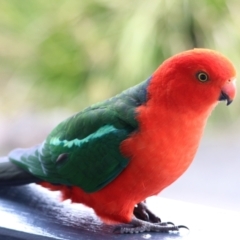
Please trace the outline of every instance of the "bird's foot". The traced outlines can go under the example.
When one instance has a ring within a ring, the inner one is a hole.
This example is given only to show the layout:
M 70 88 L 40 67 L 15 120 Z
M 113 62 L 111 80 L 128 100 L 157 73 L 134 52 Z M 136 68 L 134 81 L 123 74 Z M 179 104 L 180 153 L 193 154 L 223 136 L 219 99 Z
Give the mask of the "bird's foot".
M 144 202 L 141 202 L 137 204 L 134 208 L 134 209 L 133 213 L 136 218 L 147 222 L 156 223 L 160 223 L 161 221 L 162 220 L 149 210 Z
M 145 202 L 145 201 L 137 204 L 134 209 L 133 213 L 136 218 L 147 222 L 154 223 L 161 223 L 161 225 L 173 225 L 173 226 L 175 225 L 171 222 L 161 222 L 161 219 L 149 210 L 146 205 Z
M 130 223 L 129 222 L 129 226 L 122 226 L 118 227 L 113 231 L 116 233 L 121 233 L 121 234 L 125 233 L 129 233 L 133 234 L 133 233 L 152 232 L 160 232 L 165 233 L 172 232 L 179 232 L 179 229 L 182 228 L 189 229 L 185 226 L 181 226 L 183 225 L 177 226 L 176 226 L 171 223 L 170 224 L 164 223 L 152 223 L 141 220 L 134 217 Z

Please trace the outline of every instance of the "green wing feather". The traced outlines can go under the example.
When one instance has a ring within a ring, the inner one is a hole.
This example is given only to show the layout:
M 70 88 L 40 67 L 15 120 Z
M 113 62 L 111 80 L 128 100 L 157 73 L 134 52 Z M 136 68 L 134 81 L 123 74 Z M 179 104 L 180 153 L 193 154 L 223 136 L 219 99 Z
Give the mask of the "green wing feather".
M 135 109 L 138 106 L 145 103 L 146 99 L 146 91 L 148 80 L 138 85 L 123 92 L 115 97 L 100 103 L 91 106 L 62 122 L 53 130 L 42 144 L 29 149 L 17 149 L 10 152 L 9 157 L 12 162 L 39 178 L 52 183 L 78 186 L 87 192 L 94 192 L 104 187 L 122 172 L 129 162 L 121 153 L 119 147 L 121 143 L 124 139 L 128 138 L 131 133 L 136 130 L 138 126 Z

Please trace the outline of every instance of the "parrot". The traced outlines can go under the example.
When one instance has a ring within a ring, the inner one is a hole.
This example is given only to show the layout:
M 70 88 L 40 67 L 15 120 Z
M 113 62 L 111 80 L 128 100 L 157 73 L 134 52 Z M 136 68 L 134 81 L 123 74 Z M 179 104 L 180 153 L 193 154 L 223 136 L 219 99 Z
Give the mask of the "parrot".
M 185 172 L 194 159 L 209 116 L 219 102 L 224 100 L 228 106 L 234 99 L 236 94 L 236 69 L 230 60 L 218 51 L 205 48 L 195 48 L 178 53 L 163 61 L 154 73 L 146 80 L 110 98 L 92 105 L 61 122 L 55 127 L 41 144 L 26 149 L 22 148 L 14 149 L 0 162 L 0 186 L 10 186 L 34 183 L 38 184 L 52 191 L 60 191 L 62 200 L 70 199 L 72 203 L 79 203 L 92 208 L 97 216 L 106 224 L 114 225 L 116 233 L 165 232 L 178 231 L 183 225 L 176 226 L 171 222 L 162 222 L 160 218 L 147 208 L 146 198 L 156 195 L 175 181 Z

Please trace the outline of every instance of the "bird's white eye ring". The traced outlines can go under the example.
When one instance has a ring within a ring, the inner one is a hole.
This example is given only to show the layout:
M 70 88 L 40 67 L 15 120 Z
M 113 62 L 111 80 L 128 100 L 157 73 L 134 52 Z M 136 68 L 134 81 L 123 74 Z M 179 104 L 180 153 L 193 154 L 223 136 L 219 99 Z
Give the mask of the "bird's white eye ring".
M 204 72 L 198 72 L 197 75 L 198 80 L 202 82 L 206 82 L 208 79 L 208 75 Z

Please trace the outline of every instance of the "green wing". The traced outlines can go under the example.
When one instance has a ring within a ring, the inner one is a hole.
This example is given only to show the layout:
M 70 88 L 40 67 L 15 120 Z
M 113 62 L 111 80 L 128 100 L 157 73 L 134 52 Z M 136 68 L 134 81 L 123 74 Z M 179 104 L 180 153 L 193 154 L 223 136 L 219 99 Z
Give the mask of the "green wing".
M 78 186 L 87 192 L 94 192 L 104 187 L 121 173 L 130 161 L 122 155 L 119 148 L 122 141 L 128 137 L 138 126 L 135 117 L 135 108 L 146 101 L 146 89 L 147 81 L 130 89 L 115 97 L 103 102 L 94 105 L 71 117 L 58 125 L 41 145 L 28 149 L 17 149 L 12 151 L 9 155 L 10 160 L 16 164 L 39 178 L 52 183 Z

